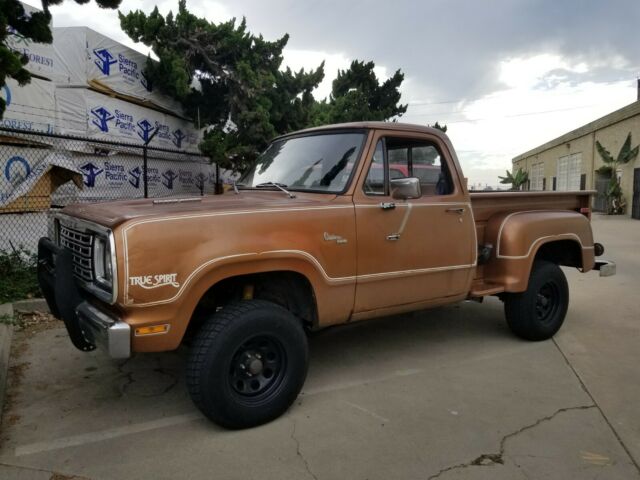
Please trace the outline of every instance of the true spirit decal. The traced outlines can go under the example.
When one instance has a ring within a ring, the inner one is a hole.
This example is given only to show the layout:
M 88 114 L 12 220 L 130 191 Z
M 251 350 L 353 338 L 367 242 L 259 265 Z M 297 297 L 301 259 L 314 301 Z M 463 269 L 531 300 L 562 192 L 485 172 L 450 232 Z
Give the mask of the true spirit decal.
M 169 273 L 167 274 L 161 274 L 129 277 L 130 285 L 133 286 L 138 286 L 147 289 L 153 289 L 165 286 L 171 286 L 178 289 L 180 285 L 177 281 L 177 273 Z

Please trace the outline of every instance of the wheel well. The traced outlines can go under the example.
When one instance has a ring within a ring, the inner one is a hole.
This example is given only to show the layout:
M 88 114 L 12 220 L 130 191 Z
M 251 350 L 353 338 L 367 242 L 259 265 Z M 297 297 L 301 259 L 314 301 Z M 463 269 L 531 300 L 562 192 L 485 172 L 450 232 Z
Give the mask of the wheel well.
M 305 328 L 312 329 L 317 323 L 317 314 L 316 301 L 312 286 L 307 278 L 300 273 L 288 271 L 273 271 L 232 277 L 222 280 L 209 288 L 200 300 L 195 310 L 188 328 L 188 332 L 198 329 L 208 314 L 216 311 L 232 301 L 259 299 L 275 303 L 287 309 L 303 322 Z
M 559 240 L 543 244 L 538 250 L 535 258 L 537 259 L 550 261 L 559 265 L 581 268 L 582 266 L 582 254 L 581 245 L 577 242 L 573 240 Z

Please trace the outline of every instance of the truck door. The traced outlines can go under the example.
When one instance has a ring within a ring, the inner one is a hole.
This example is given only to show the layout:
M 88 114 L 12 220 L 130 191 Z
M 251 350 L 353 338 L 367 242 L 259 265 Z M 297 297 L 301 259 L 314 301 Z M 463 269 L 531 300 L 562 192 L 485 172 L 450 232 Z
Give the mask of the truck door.
M 358 243 L 356 296 L 354 309 L 356 313 L 394 306 L 424 302 L 464 295 L 468 292 L 476 259 L 475 227 L 468 196 L 463 189 L 446 147 L 437 136 L 395 134 L 388 132 L 378 132 L 374 140 L 375 149 L 370 154 L 364 167 L 360 183 L 354 194 Z M 422 194 L 421 198 L 406 200 L 393 199 L 391 195 L 393 178 L 419 177 Z

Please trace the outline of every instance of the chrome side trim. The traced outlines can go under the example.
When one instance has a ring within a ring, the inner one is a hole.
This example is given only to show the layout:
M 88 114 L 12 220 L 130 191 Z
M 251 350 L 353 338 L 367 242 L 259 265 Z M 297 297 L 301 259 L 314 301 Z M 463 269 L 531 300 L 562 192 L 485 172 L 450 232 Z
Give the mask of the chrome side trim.
M 469 264 L 377 273 L 356 276 L 330 277 L 318 259 L 306 251 L 298 250 L 278 250 L 238 254 L 214 258 L 200 265 L 181 283 L 181 287 L 172 297 L 158 301 L 142 303 L 132 303 L 129 293 L 128 231 L 138 225 L 168 221 L 220 216 L 228 216 L 249 213 L 287 213 L 293 211 L 328 210 L 337 209 L 368 208 L 380 208 L 379 204 L 345 205 L 319 207 L 253 210 L 220 212 L 192 215 L 171 216 L 139 220 L 126 225 L 122 230 L 122 237 L 124 248 L 124 262 L 125 274 L 123 303 L 129 307 L 137 308 L 172 303 L 180 297 L 195 275 L 210 265 L 234 258 L 247 257 L 258 257 L 273 254 L 289 254 L 301 256 L 309 260 L 329 285 L 341 285 L 352 284 L 360 280 L 364 282 L 407 275 L 416 275 L 440 272 L 449 270 L 470 269 L 477 265 L 477 235 L 471 204 L 467 202 L 453 202 L 426 204 L 411 204 L 407 202 L 396 206 L 407 206 L 409 211 L 412 207 L 459 206 L 469 206 L 473 223 L 473 232 L 475 240 L 475 260 Z
M 531 255 L 533 248 L 537 246 L 541 242 L 545 240 L 552 239 L 556 240 L 569 239 L 575 240 L 580 245 L 582 250 L 592 250 L 595 248 L 593 246 L 589 247 L 583 245 L 581 240 L 579 236 L 575 234 L 571 233 L 552 235 L 540 237 L 533 241 L 525 255 L 512 256 L 506 255 L 502 255 L 498 253 L 499 249 L 499 242 L 498 245 L 498 250 L 496 253 L 496 258 L 505 259 L 526 259 Z
M 525 259 L 529 257 L 534 247 L 544 240 L 551 239 L 559 240 L 564 239 L 569 239 L 576 240 L 579 244 L 582 250 L 593 250 L 595 246 L 584 246 L 580 237 L 573 233 L 566 233 L 539 237 L 532 242 L 526 254 L 524 255 L 504 255 L 500 254 L 501 240 L 503 229 L 508 220 L 513 216 L 520 214 L 532 213 L 549 212 L 557 213 L 558 212 L 564 212 L 561 210 L 525 210 L 511 213 L 504 218 L 499 229 L 496 244 L 497 245 L 496 252 L 496 258 L 505 259 Z
M 175 295 L 167 299 L 153 302 L 140 303 L 125 303 L 130 307 L 143 307 L 171 303 L 180 297 L 195 275 L 208 266 L 226 260 L 236 258 L 244 258 L 261 259 L 260 257 L 272 255 L 296 255 L 308 259 L 322 276 L 327 283 L 333 285 L 345 285 L 352 284 L 359 281 L 365 282 L 405 276 L 409 276 L 440 272 L 451 270 L 466 269 L 473 268 L 477 264 L 459 265 L 398 271 L 378 273 L 354 276 L 338 277 L 330 277 L 324 269 L 320 262 L 312 255 L 307 252 L 299 250 L 275 250 L 257 253 L 256 252 L 219 257 L 210 260 L 201 265 L 192 272 L 183 283 L 181 287 Z M 126 302 L 131 300 L 127 297 Z
M 427 273 L 432 273 L 450 271 L 454 270 L 469 269 L 475 267 L 475 264 L 468 264 L 466 265 L 459 265 L 427 268 L 398 271 L 371 274 L 359 275 L 356 278 L 359 283 L 365 283 L 381 279 L 393 278 L 419 275 Z
M 202 197 L 190 197 L 188 198 L 179 198 L 159 199 L 153 200 L 152 204 L 172 204 L 176 203 L 195 202 L 200 202 L 202 201 Z

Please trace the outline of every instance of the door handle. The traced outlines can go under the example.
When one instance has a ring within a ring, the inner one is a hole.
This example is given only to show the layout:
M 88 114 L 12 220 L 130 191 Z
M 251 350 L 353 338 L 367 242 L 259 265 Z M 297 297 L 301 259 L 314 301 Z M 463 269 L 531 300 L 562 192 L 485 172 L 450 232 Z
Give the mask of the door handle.
M 465 208 L 461 207 L 458 207 L 454 208 L 450 208 L 446 209 L 446 212 L 451 213 L 456 213 L 461 214 L 465 212 Z
M 395 209 L 396 206 L 395 203 L 391 202 L 383 202 L 381 203 L 380 204 L 380 208 L 383 210 L 388 210 Z

